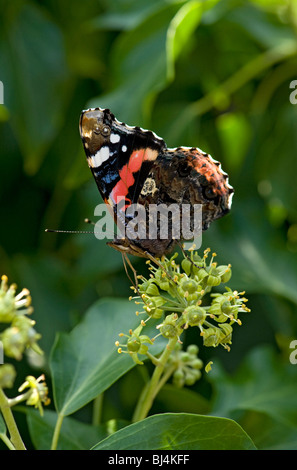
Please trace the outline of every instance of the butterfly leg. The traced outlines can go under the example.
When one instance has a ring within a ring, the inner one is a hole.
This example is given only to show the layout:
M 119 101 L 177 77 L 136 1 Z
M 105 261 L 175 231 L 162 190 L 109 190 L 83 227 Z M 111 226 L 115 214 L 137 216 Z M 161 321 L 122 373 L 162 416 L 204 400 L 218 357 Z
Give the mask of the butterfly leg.
M 127 276 L 136 292 L 137 292 L 139 296 L 141 295 L 139 291 L 138 286 L 137 272 L 133 266 L 126 253 L 122 252 L 122 257 L 125 271 Z M 134 283 L 130 276 L 127 268 L 127 264 L 128 264 L 133 273 L 134 277 Z
M 199 266 L 195 263 L 194 262 L 189 256 L 186 252 L 181 242 L 179 241 L 181 240 L 177 240 L 176 239 L 177 243 L 181 249 L 183 254 L 187 260 L 188 259 L 190 261 L 192 265 L 198 269 L 199 269 L 203 268 Z
M 154 263 L 161 268 L 169 279 L 175 284 L 177 284 L 176 282 L 170 274 L 165 268 L 158 260 L 157 258 L 156 258 L 148 252 L 146 250 L 144 253 L 146 256 L 148 258 Z

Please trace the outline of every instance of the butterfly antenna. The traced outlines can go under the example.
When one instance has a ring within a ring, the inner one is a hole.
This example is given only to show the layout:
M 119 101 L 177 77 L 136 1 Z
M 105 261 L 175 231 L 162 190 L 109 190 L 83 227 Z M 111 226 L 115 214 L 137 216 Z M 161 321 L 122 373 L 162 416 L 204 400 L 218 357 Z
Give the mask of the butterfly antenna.
M 74 234 L 94 234 L 94 232 L 92 231 L 85 231 L 67 230 L 49 229 L 45 229 L 45 232 L 56 233 Z
M 57 233 L 74 234 L 92 234 L 96 233 L 94 231 L 74 230 L 68 230 L 50 229 L 45 229 L 45 232 Z M 84 222 L 95 226 L 95 223 L 90 220 L 91 219 L 86 218 L 85 220 L 84 218 Z
M 88 218 L 85 218 L 84 221 L 85 223 L 90 224 L 95 226 L 95 222 L 94 222 Z

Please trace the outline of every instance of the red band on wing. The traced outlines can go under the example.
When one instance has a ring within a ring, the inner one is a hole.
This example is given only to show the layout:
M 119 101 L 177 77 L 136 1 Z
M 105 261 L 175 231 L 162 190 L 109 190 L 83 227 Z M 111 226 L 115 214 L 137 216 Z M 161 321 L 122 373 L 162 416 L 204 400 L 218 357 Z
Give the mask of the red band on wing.
M 112 191 L 110 196 L 114 203 L 117 203 L 123 199 L 125 199 L 129 192 L 129 188 L 134 185 L 135 179 L 133 174 L 137 172 L 141 169 L 142 164 L 144 160 L 154 160 L 159 153 L 149 148 L 144 149 L 140 149 L 133 152 L 132 153 L 129 160 L 127 164 L 123 166 L 119 173 L 120 179 Z M 129 204 L 122 209 L 125 210 Z M 131 205 L 131 201 L 127 199 L 130 203 Z

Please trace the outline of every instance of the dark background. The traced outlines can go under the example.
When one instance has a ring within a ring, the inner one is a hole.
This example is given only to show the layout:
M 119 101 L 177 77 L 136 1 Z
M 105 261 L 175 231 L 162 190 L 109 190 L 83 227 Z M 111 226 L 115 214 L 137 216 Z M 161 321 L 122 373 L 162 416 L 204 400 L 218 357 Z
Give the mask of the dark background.
M 240 395 L 248 377 L 255 388 L 261 376 L 259 362 L 271 381 L 266 383 L 263 402 L 272 402 L 271 408 L 259 410 L 255 402 L 248 406 L 250 416 L 241 418 L 248 429 L 268 429 L 267 447 L 296 447 L 297 418 L 288 419 L 288 415 L 297 417 L 296 372 L 289 360 L 291 340 L 297 339 L 297 183 L 297 104 L 290 103 L 290 82 L 297 79 L 297 7 L 293 0 L 210 1 L 200 2 L 205 10 L 200 18 L 199 2 L 126 0 L 104 1 L 85 0 L 0 1 L 0 79 L 4 85 L 4 105 L 0 105 L 0 259 L 1 273 L 8 275 L 9 281 L 30 289 L 38 331 L 42 334 L 41 344 L 48 358 L 56 332 L 70 330 L 82 317 L 85 311 L 96 299 L 106 297 L 129 297 L 130 285 L 123 268 L 121 255 L 90 235 L 69 235 L 45 233 L 46 228 L 77 230 L 90 229 L 84 223 L 84 217 L 93 218 L 94 208 L 101 200 L 86 162 L 78 131 L 78 123 L 81 110 L 91 106 L 109 107 L 120 121 L 154 130 L 170 146 L 198 146 L 221 162 L 235 190 L 231 214 L 215 223 L 203 236 L 203 248 L 209 247 L 218 254 L 217 261 L 222 264 L 232 263 L 233 272 L 230 287 L 246 291 L 252 313 L 241 314 L 243 326 L 235 328 L 231 352 L 215 350 L 200 352 L 207 358 L 218 357 L 227 372 L 234 373 L 248 357 L 248 371 L 228 378 L 217 377 L 217 387 L 226 387 L 225 392 Z M 132 259 L 136 268 L 144 270 L 143 260 Z M 275 401 L 268 394 L 281 386 Z M 291 391 L 282 388 L 287 382 Z

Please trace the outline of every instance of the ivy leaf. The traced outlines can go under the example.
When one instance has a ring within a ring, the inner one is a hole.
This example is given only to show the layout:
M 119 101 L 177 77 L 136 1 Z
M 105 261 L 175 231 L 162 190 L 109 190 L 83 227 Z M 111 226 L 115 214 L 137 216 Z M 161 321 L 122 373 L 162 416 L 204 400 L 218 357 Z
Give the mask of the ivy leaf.
M 94 443 L 108 435 L 105 425 L 95 426 L 82 422 L 70 417 L 66 417 L 63 421 L 59 437 L 58 448 L 60 450 L 85 450 L 90 448 Z M 32 409 L 26 408 L 27 421 L 29 426 L 30 436 L 34 444 L 36 450 L 49 450 L 51 447 L 52 438 L 57 420 L 57 414 L 51 410 L 44 410 L 44 415 L 41 417 L 39 413 Z
M 295 433 L 297 430 L 297 411 L 296 388 L 297 370 L 292 367 L 287 359 L 287 363 L 283 363 L 271 349 L 262 347 L 251 351 L 234 376 L 227 375 L 217 364 L 209 376 L 216 390 L 216 398 L 213 408 L 212 413 L 222 416 L 234 417 L 239 410 L 249 410 L 264 413 L 280 423 L 295 428 Z
M 192 36 L 193 32 L 200 22 L 202 12 L 214 4 L 216 0 L 206 2 L 197 1 L 166 3 L 161 8 L 147 16 L 144 20 L 133 29 L 122 33 L 116 43 L 112 53 L 112 59 L 113 77 L 116 77 L 111 91 L 92 100 L 89 106 L 109 107 L 120 119 L 130 123 L 137 122 L 141 124 L 144 118 L 149 115 L 151 106 L 155 97 L 174 77 L 174 65 L 175 61 Z
M 69 74 L 67 68 L 62 35 L 58 28 L 36 5 L 28 4 L 22 4 L 13 9 L 6 8 L 3 13 L 4 17 L 0 35 L 0 50 L 1 76 L 4 86 L 4 96 L 5 104 L 11 114 L 11 124 L 17 138 L 25 160 L 25 170 L 31 174 L 37 171 L 46 152 L 62 123 L 63 111 L 67 102 Z
M 133 303 L 123 299 L 106 299 L 97 302 L 88 310 L 83 321 L 68 334 L 59 334 L 53 348 L 50 361 L 53 380 L 53 386 L 56 408 L 60 415 L 65 416 L 73 413 L 89 402 L 109 387 L 126 372 L 136 365 L 128 354 L 119 354 L 115 345 L 119 333 L 125 333 L 139 325 L 139 318 L 133 312 Z M 165 345 L 161 338 L 150 349 L 154 354 L 160 352 Z M 146 334 L 156 335 L 155 325 L 152 321 L 150 326 L 146 327 Z
M 163 413 L 165 414 L 151 416 L 141 421 L 123 428 L 99 443 L 92 449 L 97 450 L 208 450 L 236 450 L 243 449 L 248 450 L 256 449 L 252 441 L 249 437 L 237 423 L 228 419 L 184 413 Z

